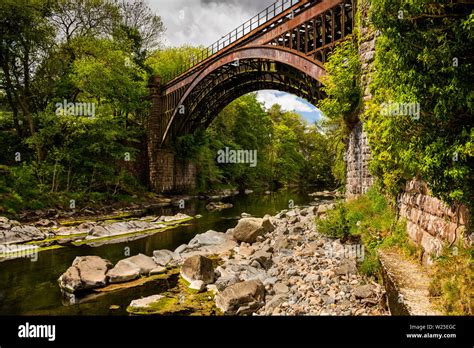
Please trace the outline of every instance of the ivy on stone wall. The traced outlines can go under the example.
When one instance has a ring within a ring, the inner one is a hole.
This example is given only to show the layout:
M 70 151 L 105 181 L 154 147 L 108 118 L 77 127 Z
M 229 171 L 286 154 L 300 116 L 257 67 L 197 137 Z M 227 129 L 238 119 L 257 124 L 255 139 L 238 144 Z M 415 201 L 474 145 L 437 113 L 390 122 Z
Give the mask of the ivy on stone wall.
M 460 202 L 472 206 L 474 190 L 473 179 L 474 131 L 473 125 L 474 97 L 474 68 L 472 60 L 474 49 L 474 15 L 471 7 L 450 2 L 427 2 L 423 0 L 404 1 L 400 0 L 371 0 L 370 20 L 378 34 L 376 45 L 376 54 L 370 88 L 373 97 L 367 104 L 364 120 L 372 153 L 371 170 L 379 178 L 384 189 L 393 194 L 398 192 L 405 181 L 416 176 L 426 181 L 433 194 L 449 203 Z
M 360 74 L 361 68 L 358 53 L 356 41 L 352 36 L 346 40 L 338 44 L 330 55 L 325 65 L 327 74 L 324 80 L 324 85 L 323 90 L 327 96 L 319 102 L 318 107 L 325 116 L 322 123 L 331 145 L 335 151 L 336 157 L 332 170 L 335 177 L 342 183 L 345 181 L 345 164 L 343 159 L 349 134 L 358 121 L 358 115 L 360 112 L 360 108 L 362 92 L 360 86 Z

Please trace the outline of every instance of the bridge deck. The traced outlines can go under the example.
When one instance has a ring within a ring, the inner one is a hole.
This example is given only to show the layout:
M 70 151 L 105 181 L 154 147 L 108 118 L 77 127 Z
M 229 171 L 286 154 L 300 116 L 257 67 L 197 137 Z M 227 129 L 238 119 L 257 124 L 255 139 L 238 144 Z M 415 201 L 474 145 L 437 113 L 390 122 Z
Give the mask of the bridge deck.
M 211 45 L 200 52 L 198 56 L 193 59 L 186 65 L 181 67 L 176 71 L 170 75 L 162 77 L 162 81 L 168 85 L 173 84 L 194 72 L 210 61 L 222 54 L 256 39 L 272 29 L 292 19 L 299 13 L 309 6 L 322 1 L 320 0 L 279 0 L 265 9 L 255 16 L 227 34 Z

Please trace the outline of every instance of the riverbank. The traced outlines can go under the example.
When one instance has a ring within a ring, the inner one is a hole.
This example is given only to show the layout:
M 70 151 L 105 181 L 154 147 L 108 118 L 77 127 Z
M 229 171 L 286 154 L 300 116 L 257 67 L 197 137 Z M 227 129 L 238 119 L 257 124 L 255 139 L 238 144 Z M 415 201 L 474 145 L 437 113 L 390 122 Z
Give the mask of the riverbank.
M 3 213 L 4 217 L 24 223 L 45 224 L 40 220 L 48 220 L 60 222 L 64 221 L 108 219 L 116 217 L 121 218 L 141 216 L 148 210 L 161 207 L 180 206 L 186 205 L 187 201 L 195 199 L 205 200 L 209 201 L 226 198 L 238 195 L 239 191 L 235 188 L 212 190 L 208 192 L 191 195 L 165 195 L 148 192 L 140 196 L 131 196 L 124 200 L 112 201 L 98 202 L 94 204 L 90 202 L 85 205 L 75 201 L 71 202 L 68 200 L 69 208 L 50 208 L 31 210 L 26 210 L 16 213 Z M 246 195 L 254 192 L 251 190 L 245 190 Z
M 189 201 L 200 200 L 207 202 L 205 206 L 207 211 L 218 211 L 231 208 L 233 204 L 220 201 L 238 195 L 239 191 L 235 189 L 221 189 L 194 196 L 184 195 L 168 196 L 156 195 L 148 202 L 139 204 L 133 203 L 124 206 L 123 201 L 120 205 L 102 206 L 93 210 L 89 207 L 67 211 L 59 209 L 52 209 L 32 211 L 26 211 L 17 215 L 18 220 L 12 218 L 0 217 L 0 261 L 23 257 L 36 257 L 36 253 L 47 250 L 57 249 L 67 245 L 74 246 L 87 245 L 95 247 L 107 244 L 126 242 L 145 237 L 177 226 L 190 221 L 194 218 L 183 213 L 189 205 Z M 337 192 L 320 191 L 307 194 L 315 200 L 313 204 L 319 199 L 325 199 L 336 196 Z M 161 208 L 165 209 L 161 211 L 167 215 L 155 216 L 154 212 Z M 244 195 L 254 194 L 253 190 L 246 190 Z M 264 195 L 271 195 L 271 191 L 265 191 Z M 293 200 L 289 200 L 289 205 L 294 204 Z
M 210 211 L 230 208 L 233 204 L 214 201 L 238 195 L 239 191 L 235 189 L 214 190 L 201 195 L 179 195 L 169 196 L 149 194 L 149 198 L 146 202 L 134 203 L 119 202 L 109 205 L 88 206 L 80 209 L 73 208 L 69 210 L 57 209 L 41 209 L 33 211 L 27 211 L 13 215 L 17 219 L 0 216 L 0 261 L 23 257 L 36 258 L 38 252 L 60 248 L 66 245 L 80 246 L 81 245 L 98 246 L 117 243 L 126 242 L 145 237 L 172 228 L 189 221 L 192 217 L 180 212 L 170 215 L 155 216 L 146 214 L 162 207 L 176 207 L 183 212 L 188 201 L 197 199 L 207 201 L 206 209 Z M 246 194 L 254 192 L 249 190 Z
M 130 257 L 120 261 L 114 266 L 106 260 L 91 259 L 87 262 L 101 263 L 102 267 L 98 267 L 101 281 L 91 287 L 100 288 L 106 286 L 107 282 L 127 282 L 116 275 L 127 276 L 131 271 L 135 280 L 143 269 L 145 278 L 151 276 L 153 268 L 160 267 L 161 273 L 180 267 L 181 291 L 154 294 L 133 300 L 129 305 L 128 312 L 136 314 L 178 314 L 184 311 L 180 303 L 187 303 L 186 313 L 192 312 L 190 296 L 202 293 L 198 305 L 203 306 L 202 300 L 210 303 L 206 307 L 206 313 L 270 315 L 386 315 L 384 291 L 381 286 L 360 275 L 357 270 L 357 260 L 364 257 L 357 245 L 344 244 L 338 239 L 323 236 L 315 231 L 315 215 L 322 214 L 330 207 L 322 205 L 281 211 L 274 216 L 259 218 L 246 217 L 240 219 L 235 227 L 223 232 L 209 231 L 197 235 L 188 243 L 180 246 L 174 250 L 154 250 L 152 257 L 144 255 Z M 87 284 L 86 280 L 81 280 L 74 271 L 84 259 L 74 261 L 74 265 L 59 280 L 64 289 L 71 281 L 71 274 L 76 274 L 75 284 Z M 148 264 L 146 268 L 137 264 L 137 259 Z M 189 289 L 183 288 L 183 281 Z
M 58 222 L 54 220 L 39 220 L 34 225 L 22 224 L 15 220 L 10 220 L 4 217 L 0 217 L 0 261 L 23 257 L 37 258 L 39 252 L 61 248 L 67 245 L 77 247 L 83 245 L 95 247 L 107 244 L 113 244 L 131 241 L 149 236 L 178 226 L 193 219 L 193 217 L 180 213 L 170 216 L 147 216 L 139 218 L 133 218 L 128 215 L 113 215 L 92 220 L 78 220 Z
M 209 211 L 206 207 L 208 200 L 194 199 L 187 200 L 183 209 L 178 205 L 154 206 L 146 209 L 145 215 L 140 217 L 151 216 L 158 218 L 162 216 L 173 216 L 180 213 L 194 218 L 176 226 L 138 239 L 94 246 L 84 244 L 77 246 L 67 243 L 56 249 L 47 249 L 31 255 L 33 257 L 21 257 L 0 262 L 0 288 L 2 292 L 2 299 L 0 303 L 0 313 L 7 315 L 122 315 L 127 314 L 125 310 L 131 301 L 141 296 L 145 297 L 173 287 L 175 279 L 155 279 L 138 287 L 102 294 L 94 299 L 90 299 L 73 305 L 68 301 L 63 300 L 57 282 L 58 277 L 69 267 L 77 256 L 95 255 L 109 260 L 114 264 L 127 257 L 141 253 L 152 257 L 154 250 L 174 250 L 182 244 L 188 244 L 193 237 L 209 230 L 222 231 L 234 227 L 243 212 L 252 216 L 261 217 L 268 213 L 273 215 L 288 207 L 291 202 L 297 205 L 317 204 L 313 197 L 308 196 L 308 191 L 280 190 L 269 194 L 255 192 L 250 194 L 233 196 L 215 200 L 233 204 L 233 207 L 220 210 Z M 78 220 L 82 223 L 97 220 L 98 216 L 71 219 L 72 222 Z M 136 221 L 137 217 L 124 217 L 111 222 L 119 222 Z M 113 311 L 108 308 L 113 305 L 117 305 L 121 308 Z M 30 223 L 20 223 L 34 225 L 34 221 Z

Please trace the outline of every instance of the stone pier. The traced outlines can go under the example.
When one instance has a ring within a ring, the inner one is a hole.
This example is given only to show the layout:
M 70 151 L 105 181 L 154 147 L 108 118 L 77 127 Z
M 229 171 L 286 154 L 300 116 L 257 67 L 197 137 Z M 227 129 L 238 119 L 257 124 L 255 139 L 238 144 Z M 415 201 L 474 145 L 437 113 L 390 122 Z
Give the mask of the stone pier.
M 350 135 L 346 150 L 346 196 L 351 197 L 366 193 L 372 184 L 373 183 L 373 179 L 368 169 L 368 165 L 371 153 L 365 132 L 363 130 L 363 126 L 360 121 L 354 128 Z
M 196 170 L 195 165 L 188 160 L 177 158 L 168 143 L 162 144 L 161 140 L 165 130 L 166 124 L 163 117 L 163 113 L 160 78 L 156 75 L 150 82 L 149 86 L 152 105 L 148 122 L 147 147 L 148 152 L 149 174 L 149 185 L 152 191 L 160 193 L 171 192 L 186 192 L 194 190 L 196 186 Z
M 368 165 L 371 157 L 371 153 L 367 137 L 363 128 L 363 124 L 360 120 L 354 127 L 349 137 L 346 149 L 346 193 L 347 197 L 352 197 L 366 193 L 373 183 L 373 178 L 368 169 Z M 360 4 L 361 19 L 359 25 L 361 40 L 359 48 L 359 54 L 362 67 L 361 82 L 361 87 L 363 91 L 363 105 L 361 109 L 361 114 L 365 113 L 365 103 L 372 97 L 369 90 L 370 79 L 370 75 L 373 69 L 373 64 L 375 53 L 375 48 L 376 36 L 374 31 L 370 26 L 367 19 L 368 2 L 363 0 Z

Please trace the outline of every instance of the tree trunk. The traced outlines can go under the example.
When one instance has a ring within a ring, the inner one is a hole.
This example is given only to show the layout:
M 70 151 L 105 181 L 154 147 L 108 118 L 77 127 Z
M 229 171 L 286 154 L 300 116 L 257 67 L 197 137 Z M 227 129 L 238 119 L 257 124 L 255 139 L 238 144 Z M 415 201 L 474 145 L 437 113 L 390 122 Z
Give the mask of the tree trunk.
M 11 109 L 13 113 L 13 119 L 15 128 L 17 132 L 17 134 L 21 139 L 23 136 L 23 130 L 18 118 L 18 105 L 12 93 L 14 91 L 14 87 L 11 78 L 10 73 L 11 75 L 9 64 L 9 59 L 8 50 L 0 54 L 0 61 L 1 67 L 4 73 L 5 89 L 7 95 L 7 99 Z
M 67 192 L 69 192 L 70 188 L 71 172 L 72 168 L 70 164 L 69 164 L 67 176 L 66 191 Z

